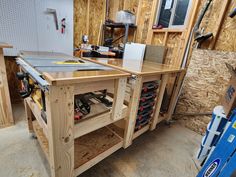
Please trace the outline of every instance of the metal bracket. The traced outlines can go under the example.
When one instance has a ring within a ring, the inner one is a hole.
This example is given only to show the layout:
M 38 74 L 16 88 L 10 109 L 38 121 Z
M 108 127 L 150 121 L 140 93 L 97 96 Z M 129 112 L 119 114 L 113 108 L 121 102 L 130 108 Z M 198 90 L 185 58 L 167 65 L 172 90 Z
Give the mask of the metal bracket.
M 42 75 L 28 64 L 22 59 L 21 58 L 17 58 L 16 63 L 21 66 L 22 70 L 27 73 L 32 80 L 34 80 L 34 81 L 40 88 L 42 90 L 45 92 L 45 91 L 49 91 L 49 84 L 46 80 L 42 78 Z

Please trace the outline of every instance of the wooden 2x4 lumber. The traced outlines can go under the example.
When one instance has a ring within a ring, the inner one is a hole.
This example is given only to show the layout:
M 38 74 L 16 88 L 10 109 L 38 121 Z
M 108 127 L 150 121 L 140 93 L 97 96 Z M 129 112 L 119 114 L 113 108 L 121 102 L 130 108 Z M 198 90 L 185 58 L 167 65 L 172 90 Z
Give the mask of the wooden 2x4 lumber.
M 34 133 L 33 124 L 33 114 L 26 100 L 24 100 L 24 104 L 26 116 L 28 125 L 28 129 L 30 133 Z
M 44 153 L 49 163 L 49 153 L 48 140 L 43 132 L 42 128 L 39 126 L 41 125 L 39 125 L 37 120 L 36 120 L 32 122 L 33 130 L 37 138 L 42 150 L 43 150 Z
M 37 120 L 39 125 L 40 125 L 43 130 L 44 133 L 47 138 L 48 138 L 48 129 L 47 125 L 43 119 L 42 119 L 41 115 L 41 111 L 38 106 L 33 100 L 33 99 L 29 97 L 25 99 L 26 107 L 26 109 L 28 109 L 27 106 L 29 107 L 34 116 Z M 32 124 L 30 122 L 32 118 L 30 120 L 29 118 L 28 124 Z M 28 117 L 29 115 L 31 113 L 27 114 Z
M 221 3 L 224 3 L 220 6 L 222 6 L 220 12 L 218 20 L 215 26 L 214 33 L 213 31 L 214 36 L 213 41 L 212 40 L 210 47 L 212 51 L 215 47 L 215 45 L 219 36 L 219 32 L 220 33 L 223 22 L 223 21 L 225 18 L 226 13 L 228 8 L 231 1 L 229 0 L 225 0 Z
M 143 78 L 138 76 L 132 81 L 132 84 L 131 99 L 129 103 L 128 110 L 129 114 L 126 120 L 125 127 L 124 144 L 124 148 L 126 148 L 132 144 L 134 130 L 135 128 L 136 120 L 138 109 L 141 92 L 143 83 Z
M 118 120 L 122 118 L 122 108 L 124 103 L 125 93 L 126 86 L 127 80 L 127 78 L 120 78 L 115 81 L 114 88 L 115 86 L 114 91 L 114 95 L 112 109 L 112 118 L 114 121 Z
M 193 40 L 191 39 L 190 38 L 194 25 L 195 20 L 198 14 L 198 10 L 201 3 L 201 1 L 195 1 L 191 9 L 191 17 L 190 17 L 188 22 L 187 25 L 188 25 L 187 30 L 185 34 L 184 40 L 185 39 L 183 46 L 183 50 L 179 53 L 181 53 L 179 59 L 180 57 L 181 62 L 179 63 L 182 63 L 184 58 L 185 52 L 188 47 L 189 42 L 190 42 L 190 46 L 191 46 L 192 46 Z M 192 48 L 190 47 L 190 51 Z M 192 41 L 189 41 L 190 39 Z M 192 51 L 188 52 L 191 53 L 191 52 Z
M 180 73 L 178 73 L 178 76 L 177 76 L 175 85 L 171 99 L 168 111 L 167 120 L 168 121 L 170 121 L 174 112 L 175 107 L 178 99 L 178 95 L 179 95 L 183 80 L 184 80 L 184 77 L 186 73 L 186 70 L 184 70 Z
M 74 86 L 50 86 L 49 91 L 45 94 L 46 98 L 46 102 L 47 112 L 46 110 L 47 118 L 47 122 L 49 135 L 48 139 L 49 143 L 49 155 L 51 171 L 51 177 L 74 177 Z
M 111 112 L 108 112 L 90 119 L 81 121 L 77 124 L 75 124 L 74 129 L 74 138 L 77 138 L 82 136 L 93 131 L 108 125 L 115 122 L 112 118 L 111 120 Z M 120 119 L 118 120 L 125 118 L 127 115 L 127 106 L 123 105 L 122 111 L 122 115 Z
M 80 94 L 86 93 L 94 91 L 102 90 L 106 89 L 113 90 L 114 88 L 115 80 L 111 79 L 112 80 L 98 81 L 85 83 L 75 84 L 74 87 L 74 93 L 75 95 Z
M 159 87 L 159 91 L 156 104 L 155 106 L 155 110 L 151 126 L 150 125 L 150 130 L 154 130 L 155 129 L 159 118 L 160 110 L 162 104 L 163 96 L 164 98 L 164 93 L 169 77 L 169 75 L 168 74 L 164 74 L 163 76 L 162 74 L 160 89 Z
M 146 132 L 150 129 L 150 124 L 147 125 L 143 127 L 139 130 L 134 133 L 133 136 L 133 140 L 140 136 L 141 135 Z
M 153 33 L 153 29 L 152 29 L 156 15 L 156 12 L 158 7 L 157 7 L 159 0 L 153 0 L 152 8 L 151 13 L 150 21 L 148 29 L 147 40 L 147 44 L 151 45 L 152 43 Z

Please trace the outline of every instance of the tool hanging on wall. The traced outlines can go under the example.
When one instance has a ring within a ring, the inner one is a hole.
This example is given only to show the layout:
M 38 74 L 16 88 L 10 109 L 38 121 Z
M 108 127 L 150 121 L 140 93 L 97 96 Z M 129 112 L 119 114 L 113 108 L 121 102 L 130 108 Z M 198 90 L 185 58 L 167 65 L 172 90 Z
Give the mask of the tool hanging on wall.
M 200 25 L 209 7 L 212 2 L 212 0 L 207 0 L 201 11 L 199 16 L 193 29 L 194 36 L 194 40 L 198 42 L 197 43 L 196 48 L 200 48 L 202 43 L 208 39 L 212 37 L 213 37 L 213 33 L 209 32 L 204 34 L 204 29 L 200 29 Z
M 54 21 L 56 26 L 56 30 L 59 30 L 58 19 L 56 9 L 47 8 L 46 10 L 46 14 L 52 14 L 54 18 Z
M 64 34 L 65 34 L 66 24 L 66 19 L 64 17 L 61 21 L 61 33 Z
M 236 16 L 236 8 L 234 8 L 234 10 L 229 14 L 229 18 L 230 17 L 232 18 Z

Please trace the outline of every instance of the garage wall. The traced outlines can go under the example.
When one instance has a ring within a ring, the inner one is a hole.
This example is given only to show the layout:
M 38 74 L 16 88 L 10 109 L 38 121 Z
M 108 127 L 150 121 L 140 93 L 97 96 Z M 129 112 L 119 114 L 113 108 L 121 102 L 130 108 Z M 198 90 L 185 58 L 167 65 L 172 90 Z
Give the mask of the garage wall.
M 210 32 L 214 33 L 214 37 L 204 43 L 201 48 L 206 50 L 195 50 L 191 56 L 187 73 L 186 79 L 184 83 L 182 92 L 179 99 L 176 109 L 177 118 L 179 118 L 181 122 L 189 128 L 201 134 L 204 134 L 208 123 L 211 119 L 211 116 L 204 116 L 201 114 L 211 113 L 214 107 L 220 104 L 219 98 L 224 94 L 226 86 L 230 78 L 228 70 L 225 66 L 225 61 L 236 67 L 236 40 L 233 39 L 236 35 L 236 17 L 232 18 L 228 17 L 229 13 L 236 7 L 236 1 L 232 0 L 213 0 L 202 22 L 201 27 L 205 29 L 205 33 Z M 206 1 L 201 0 L 201 8 Z
M 16 56 L 20 50 L 28 50 L 49 51 L 53 51 L 64 52 L 68 54 L 73 54 L 73 0 L 0 0 L 0 41 L 3 41 L 13 45 L 15 47 L 12 49 L 6 49 L 4 54 L 11 56 Z M 61 34 L 60 29 L 56 30 L 53 16 L 45 13 L 47 8 L 56 9 L 58 17 L 59 29 L 61 25 L 60 22 L 62 18 L 66 18 L 66 30 L 65 34 Z

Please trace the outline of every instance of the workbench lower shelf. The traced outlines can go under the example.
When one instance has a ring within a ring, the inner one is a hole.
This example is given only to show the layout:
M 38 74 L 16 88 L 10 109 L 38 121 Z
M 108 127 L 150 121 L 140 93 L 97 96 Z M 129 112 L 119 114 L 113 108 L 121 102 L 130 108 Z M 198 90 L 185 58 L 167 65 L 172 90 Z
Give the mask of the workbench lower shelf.
M 99 162 L 119 149 L 123 147 L 123 139 L 120 135 L 120 132 L 116 131 L 116 127 L 115 129 L 114 126 L 107 126 L 102 128 L 101 128 L 90 133 L 75 139 L 74 144 L 74 169 L 75 167 L 74 176 L 79 175 Z M 49 159 L 49 146 L 48 141 L 37 121 L 36 119 L 34 122 L 33 120 L 33 125 L 34 131 L 36 135 L 40 145 L 43 150 L 45 154 L 47 159 Z

